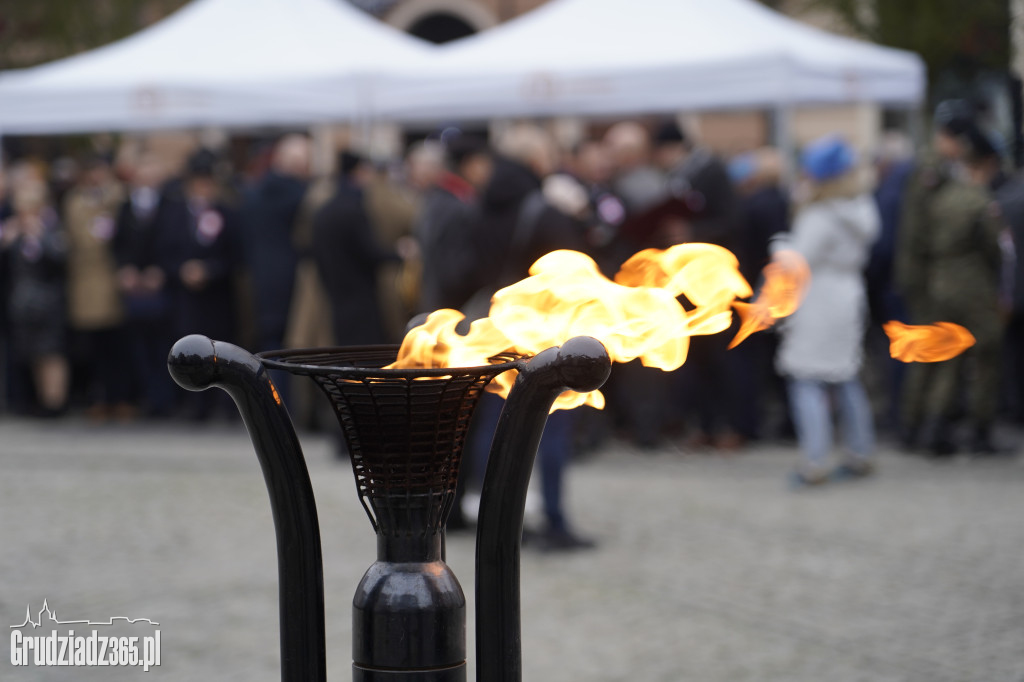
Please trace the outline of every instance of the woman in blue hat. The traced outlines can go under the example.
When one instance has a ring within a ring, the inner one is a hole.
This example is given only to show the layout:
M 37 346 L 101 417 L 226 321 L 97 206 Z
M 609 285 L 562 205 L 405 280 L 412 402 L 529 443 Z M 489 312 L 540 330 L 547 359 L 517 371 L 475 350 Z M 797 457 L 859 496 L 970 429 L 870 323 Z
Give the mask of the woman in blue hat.
M 864 476 L 873 470 L 874 430 L 870 405 L 858 376 L 861 368 L 867 309 L 863 270 L 880 228 L 880 217 L 859 171 L 853 149 L 839 136 L 828 136 L 810 143 L 800 156 L 800 166 L 808 190 L 787 239 L 777 241 L 774 247 L 796 250 L 807 262 L 811 271 L 810 283 L 800 308 L 784 322 L 776 364 L 787 380 L 792 414 L 803 456 L 793 478 L 799 484 L 819 484 L 836 475 Z M 837 466 L 831 459 L 833 399 L 838 406 L 845 451 Z

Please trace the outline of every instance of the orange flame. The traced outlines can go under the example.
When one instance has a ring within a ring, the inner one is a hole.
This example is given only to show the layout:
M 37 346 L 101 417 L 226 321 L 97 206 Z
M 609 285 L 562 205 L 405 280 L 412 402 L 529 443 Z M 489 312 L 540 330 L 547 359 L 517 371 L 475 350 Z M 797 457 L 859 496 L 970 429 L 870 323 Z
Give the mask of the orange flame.
M 773 254 L 773 259 L 762 271 L 764 283 L 756 300 L 750 303 L 738 301 L 732 303 L 741 322 L 740 329 L 728 347 L 733 349 L 752 334 L 766 329 L 775 324 L 776 320 L 791 315 L 800 305 L 810 279 L 810 269 L 804 258 L 797 251 L 785 250 Z
M 974 336 L 962 326 L 949 322 L 940 322 L 930 325 L 907 325 L 897 321 L 890 321 L 882 326 L 890 341 L 890 353 L 892 357 L 903 362 L 938 362 L 950 359 L 965 351 L 976 343 Z
M 730 327 L 734 300 L 751 296 L 751 288 L 739 272 L 736 257 L 724 248 L 707 244 L 681 244 L 665 250 L 649 249 L 631 256 L 612 281 L 603 276 L 591 258 L 579 252 L 564 250 L 551 252 L 536 261 L 530 269 L 530 276 L 497 292 L 492 298 L 489 316 L 472 323 L 467 334 L 459 334 L 455 329 L 464 316 L 456 310 L 436 310 L 425 323 L 407 333 L 393 367 L 410 368 L 467 366 L 486 364 L 489 358 L 507 351 L 529 355 L 563 343 L 574 336 L 588 335 L 603 341 L 613 361 L 625 363 L 639 358 L 644 365 L 672 371 L 685 363 L 691 336 L 718 333 Z M 566 393 L 557 400 L 553 409 L 566 409 L 586 403 L 599 409 L 605 404 L 600 391 L 584 394 Z M 515 378 L 506 372 L 487 388 L 506 396 Z

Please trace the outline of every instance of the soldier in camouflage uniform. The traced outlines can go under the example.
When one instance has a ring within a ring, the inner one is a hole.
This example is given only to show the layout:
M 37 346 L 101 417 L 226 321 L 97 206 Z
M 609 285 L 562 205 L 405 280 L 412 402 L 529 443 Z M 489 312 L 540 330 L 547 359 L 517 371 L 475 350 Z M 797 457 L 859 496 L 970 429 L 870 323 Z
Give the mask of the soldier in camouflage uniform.
M 965 369 L 970 380 L 968 411 L 974 429 L 971 450 L 992 453 L 991 428 L 998 401 L 1002 325 L 999 304 L 999 281 L 1002 259 L 998 238 L 1004 226 L 987 187 L 973 178 L 970 168 L 992 149 L 964 101 L 951 101 L 940 104 L 936 112 L 936 158 L 924 163 L 912 179 L 904 211 L 896 263 L 896 277 L 915 325 L 946 321 L 964 326 L 976 337 L 976 345 L 966 353 L 944 363 L 912 365 L 908 374 L 903 403 L 904 443 L 912 446 L 923 423 L 934 426 L 929 445 L 934 456 L 950 455 L 957 449 L 951 430 Z

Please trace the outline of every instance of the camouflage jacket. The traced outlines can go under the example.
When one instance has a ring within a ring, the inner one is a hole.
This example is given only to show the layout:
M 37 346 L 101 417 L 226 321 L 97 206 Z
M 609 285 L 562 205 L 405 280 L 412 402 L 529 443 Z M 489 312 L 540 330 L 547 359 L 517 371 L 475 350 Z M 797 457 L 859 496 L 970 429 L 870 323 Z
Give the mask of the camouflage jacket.
M 1003 226 L 998 207 L 987 189 L 958 180 L 937 163 L 924 163 L 911 179 L 901 221 L 896 260 L 896 280 L 916 321 L 928 322 L 927 318 L 944 310 L 967 308 L 982 310 L 996 310 L 1002 259 L 998 238 Z

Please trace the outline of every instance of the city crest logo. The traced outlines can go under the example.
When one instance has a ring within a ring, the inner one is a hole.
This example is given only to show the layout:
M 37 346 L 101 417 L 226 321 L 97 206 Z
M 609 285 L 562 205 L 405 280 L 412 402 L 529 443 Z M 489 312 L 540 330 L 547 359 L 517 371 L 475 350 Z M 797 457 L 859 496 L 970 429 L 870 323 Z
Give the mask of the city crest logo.
M 11 665 L 19 667 L 33 665 L 37 667 L 64 666 L 141 666 L 145 672 L 161 663 L 159 623 L 147 618 L 110 617 L 106 620 L 61 620 L 45 600 L 33 619 L 31 604 L 27 605 L 23 622 L 9 626 L 11 630 Z M 152 634 L 119 636 L 101 633 L 97 628 L 116 626 L 137 626 L 153 626 Z M 33 631 L 50 626 L 50 633 L 35 635 Z M 78 634 L 67 626 L 77 626 Z

